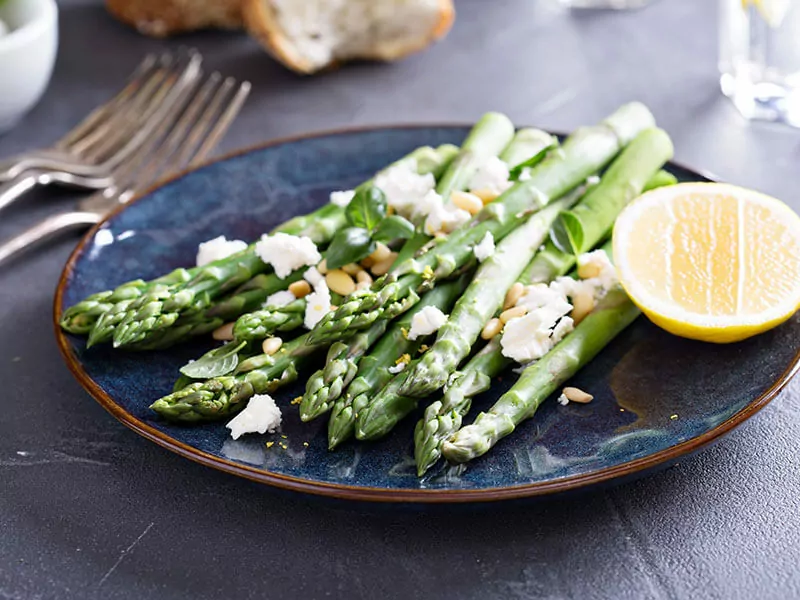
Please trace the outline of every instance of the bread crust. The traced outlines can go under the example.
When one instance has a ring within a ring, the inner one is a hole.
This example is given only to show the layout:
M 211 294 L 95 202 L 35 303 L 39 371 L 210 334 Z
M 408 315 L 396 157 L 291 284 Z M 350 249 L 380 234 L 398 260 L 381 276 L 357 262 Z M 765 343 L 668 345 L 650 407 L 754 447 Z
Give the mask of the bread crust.
M 290 39 L 283 32 L 271 3 L 267 0 L 243 0 L 242 13 L 245 28 L 274 58 L 289 68 L 299 73 L 308 74 L 336 66 L 336 61 L 323 65 L 315 65 L 302 56 Z M 370 50 L 351 58 L 354 59 L 393 61 L 422 50 L 448 33 L 454 21 L 455 15 L 453 0 L 438 0 L 438 16 L 435 26 L 425 34 L 402 42 L 390 41 L 377 44 Z
M 134 27 L 141 33 L 154 37 L 165 37 L 176 34 L 200 29 L 213 28 L 238 29 L 242 28 L 242 0 L 106 0 L 106 5 L 109 12 L 119 20 Z

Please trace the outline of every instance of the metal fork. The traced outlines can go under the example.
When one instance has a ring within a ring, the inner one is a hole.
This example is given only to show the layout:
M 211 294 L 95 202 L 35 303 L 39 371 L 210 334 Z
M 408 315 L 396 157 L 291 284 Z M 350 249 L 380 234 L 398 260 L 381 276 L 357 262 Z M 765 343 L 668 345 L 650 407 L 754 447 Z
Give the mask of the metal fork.
M 95 193 L 79 202 L 77 210 L 54 215 L 28 230 L 0 245 L 0 265 L 21 252 L 64 231 L 97 224 L 117 207 L 127 202 L 137 193 L 147 188 L 166 174 L 194 166 L 208 155 L 224 135 L 241 108 L 250 90 L 250 82 L 238 84 L 234 78 L 223 79 L 217 72 L 200 85 L 200 79 L 192 87 L 185 101 L 169 110 L 167 126 L 160 130 L 164 134 L 153 137 L 139 148 L 126 164 L 115 172 L 115 185 L 105 190 Z
M 179 105 L 199 74 L 202 58 L 197 52 L 185 52 L 175 58 L 167 53 L 151 65 L 145 65 L 137 79 L 131 82 L 120 95 L 92 115 L 57 144 L 56 148 L 26 155 L 7 168 L 4 174 L 12 176 L 10 180 L 0 186 L 0 210 L 10 204 L 35 185 L 56 182 L 92 189 L 106 188 L 113 183 L 112 171 L 141 147 L 164 123 L 165 117 L 174 106 Z

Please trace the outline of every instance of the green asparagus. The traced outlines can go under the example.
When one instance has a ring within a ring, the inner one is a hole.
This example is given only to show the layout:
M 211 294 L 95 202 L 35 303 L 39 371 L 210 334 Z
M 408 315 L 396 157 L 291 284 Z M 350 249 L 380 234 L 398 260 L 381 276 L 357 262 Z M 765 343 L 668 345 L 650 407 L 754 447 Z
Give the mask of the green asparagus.
M 154 402 L 150 408 L 167 420 L 188 423 L 220 420 L 231 416 L 246 406 L 248 400 L 255 394 L 268 393 L 295 380 L 300 369 L 305 366 L 320 347 L 307 344 L 307 334 L 285 343 L 278 352 L 272 355 L 264 354 L 252 357 L 240 363 L 235 374 L 216 377 L 205 381 L 192 383 Z
M 654 121 L 650 112 L 642 104 L 634 103 L 622 107 L 599 126 L 580 129 L 568 138 L 559 152 L 552 153 L 531 170 L 530 178 L 517 183 L 481 211 L 473 220 L 451 234 L 448 239 L 421 256 L 408 260 L 389 275 L 377 281 L 371 290 L 356 292 L 335 311 L 323 318 L 312 331 L 310 339 L 315 343 L 336 341 L 370 325 L 390 313 L 384 308 L 406 298 L 413 292 L 430 288 L 436 280 L 451 273 L 470 258 L 473 246 L 490 232 L 497 242 L 518 226 L 528 211 L 539 209 L 551 200 L 563 196 L 612 160 L 617 153 L 642 131 L 653 126 Z
M 79 314 L 89 308 L 91 313 L 78 320 L 79 326 L 84 330 L 91 326 L 89 346 L 109 341 L 113 338 L 116 346 L 133 344 L 145 340 L 150 329 L 163 329 L 174 325 L 180 314 L 189 311 L 196 313 L 206 309 L 216 296 L 248 280 L 248 275 L 264 271 L 267 267 L 255 254 L 255 245 L 251 244 L 247 249 L 231 257 L 203 266 L 183 271 L 183 277 L 169 285 L 160 285 L 156 291 L 146 285 L 138 296 L 131 299 L 127 296 L 124 303 L 104 307 L 102 314 L 94 302 L 74 307 L 65 313 L 65 324 L 69 325 L 77 320 Z M 317 244 L 325 245 L 345 223 L 344 208 L 331 204 L 327 204 L 310 214 L 293 218 L 270 233 L 280 232 L 309 237 Z M 395 163 L 414 160 L 420 173 L 432 173 L 436 178 L 447 168 L 459 149 L 447 143 L 437 148 L 421 147 Z M 366 186 L 373 184 L 371 180 L 361 185 Z M 91 318 L 96 320 L 89 325 Z
M 512 433 L 521 422 L 532 417 L 542 402 L 591 360 L 639 315 L 639 311 L 619 286 L 609 292 L 592 312 L 569 334 L 542 358 L 524 370 L 519 379 L 487 412 L 479 414 L 474 423 L 460 429 L 442 444 L 442 453 L 447 460 L 453 463 L 464 463 L 484 454 L 501 439 Z
M 407 336 L 413 316 L 427 306 L 432 306 L 444 311 L 448 311 L 469 282 L 469 276 L 466 274 L 457 279 L 440 283 L 431 291 L 423 295 L 419 303 L 390 324 L 387 331 L 369 352 L 359 361 L 356 376 L 347 388 L 343 396 L 336 400 L 333 406 L 328 426 L 329 449 L 333 449 L 354 435 L 355 422 L 360 410 L 367 406 L 374 395 L 394 376 L 388 369 L 395 366 L 397 360 L 404 355 L 414 356 L 423 344 L 423 339 L 409 340 Z
M 513 284 L 545 239 L 553 221 L 561 211 L 570 207 L 574 200 L 568 197 L 550 205 L 536 214 L 506 237 L 498 244 L 494 253 L 481 264 L 472 282 L 456 304 L 446 323 L 440 328 L 435 342 L 422 359 L 412 368 L 406 369 L 403 383 L 397 388 L 402 395 L 419 398 L 430 394 L 444 385 L 450 375 L 467 355 L 486 323 L 501 306 L 507 289 Z

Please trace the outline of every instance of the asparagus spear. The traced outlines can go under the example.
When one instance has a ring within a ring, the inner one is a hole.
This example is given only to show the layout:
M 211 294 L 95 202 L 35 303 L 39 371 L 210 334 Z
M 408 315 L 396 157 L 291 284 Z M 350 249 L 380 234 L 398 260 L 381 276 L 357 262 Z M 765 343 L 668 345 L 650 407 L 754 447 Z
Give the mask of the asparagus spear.
M 271 392 L 295 380 L 300 369 L 305 366 L 313 355 L 321 347 L 307 344 L 307 334 L 286 343 L 276 354 L 270 355 L 263 354 L 252 357 L 240 363 L 235 374 L 217 377 L 201 382 L 192 383 L 156 401 L 149 407 L 167 420 L 188 423 L 219 420 L 231 416 L 246 406 L 248 400 L 255 394 Z
M 466 357 L 484 325 L 502 304 L 505 292 L 521 273 L 545 237 L 546 232 L 557 215 L 557 211 L 563 210 L 565 206 L 554 205 L 542 211 L 526 225 L 514 231 L 500 243 L 494 255 L 481 266 L 474 281 L 456 307 L 447 323 L 440 329 L 436 343 L 414 369 L 410 371 L 399 390 L 406 396 L 423 397 L 442 387 L 461 361 Z M 592 218 L 591 225 L 583 228 L 586 233 L 581 253 L 592 247 L 610 227 L 623 206 L 640 194 L 646 183 L 672 155 L 672 145 L 666 133 L 659 129 L 649 129 L 638 135 L 612 164 L 598 186 L 591 190 L 568 214 L 582 215 L 584 221 Z
M 371 346 L 384 334 L 388 323 L 380 320 L 368 329 L 357 333 L 345 342 L 335 342 L 329 349 L 324 367 L 311 375 L 307 381 L 304 395 L 299 407 L 301 420 L 309 421 L 327 412 L 356 375 L 359 361 L 368 351 Z
M 337 399 L 333 406 L 328 426 L 328 434 L 329 446 L 331 450 L 354 435 L 355 421 L 360 410 L 367 406 L 374 394 L 390 381 L 394 375 L 387 369 L 395 366 L 396 360 L 404 355 L 414 356 L 423 343 L 423 339 L 410 340 L 405 336 L 411 325 L 411 320 L 416 313 L 427 306 L 433 306 L 447 312 L 468 284 L 470 277 L 466 274 L 455 280 L 442 282 L 435 288 L 422 296 L 421 301 L 391 324 L 386 332 L 370 351 L 359 361 L 356 376 L 347 388 L 343 396 Z
M 254 254 L 254 244 L 238 254 L 202 267 L 185 270 L 186 277 L 172 285 L 154 290 L 145 285 L 138 297 L 121 305 L 103 306 L 107 309 L 101 314 L 96 306 L 92 305 L 92 316 L 87 316 L 80 321 L 82 329 L 87 329 L 89 320 L 96 319 L 90 333 L 89 345 L 108 341 L 115 335 L 115 346 L 126 345 L 143 341 L 151 328 L 162 329 L 173 325 L 179 316 L 172 314 L 161 315 L 162 310 L 180 313 L 188 310 L 196 312 L 205 309 L 216 296 L 248 280 L 247 273 L 258 273 L 268 268 Z M 316 244 L 326 244 L 345 223 L 344 208 L 331 204 L 326 205 L 307 215 L 294 218 L 275 229 L 272 233 L 281 232 L 310 237 Z M 419 148 L 395 163 L 414 160 L 419 173 L 431 173 L 438 177 L 450 163 L 459 149 L 447 143 L 435 149 L 427 146 Z M 65 324 L 69 325 L 88 304 L 70 310 Z M 124 331 L 118 330 L 126 320 Z M 361 185 L 372 185 L 372 179 Z M 138 323 L 137 318 L 144 320 Z
M 569 137 L 558 153 L 553 153 L 532 169 L 530 179 L 518 182 L 493 202 L 485 207 L 472 221 L 451 234 L 447 240 L 420 257 L 408 260 L 392 273 L 377 281 L 372 289 L 355 293 L 335 311 L 323 318 L 312 331 L 310 339 L 315 343 L 326 341 L 332 342 L 369 326 L 378 319 L 396 315 L 386 308 L 410 296 L 414 291 L 430 288 L 436 280 L 451 273 L 469 259 L 471 248 L 489 232 L 496 240 L 500 240 L 519 225 L 526 212 L 540 208 L 552 199 L 560 197 L 579 185 L 590 175 L 599 170 L 639 133 L 653 124 L 653 117 L 643 105 L 634 103 L 624 106 L 598 126 L 580 129 Z
M 442 445 L 442 453 L 449 462 L 463 463 L 484 454 L 501 439 L 511 433 L 523 421 L 532 417 L 543 401 L 561 385 L 595 357 L 599 352 L 639 315 L 639 311 L 619 286 L 609 292 L 592 312 L 566 337 L 542 358 L 524 370 L 518 381 L 486 412 L 479 414 L 474 423 L 459 430 Z

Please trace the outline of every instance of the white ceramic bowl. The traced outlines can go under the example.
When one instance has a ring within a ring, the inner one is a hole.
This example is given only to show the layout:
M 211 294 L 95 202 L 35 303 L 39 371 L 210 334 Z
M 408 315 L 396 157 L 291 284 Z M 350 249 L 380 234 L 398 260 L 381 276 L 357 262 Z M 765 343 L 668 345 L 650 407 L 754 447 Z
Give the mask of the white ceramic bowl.
M 50 79 L 58 45 L 58 13 L 55 0 L 0 0 L 0 19 L 9 27 L 10 32 L 0 36 L 0 132 L 7 130 L 17 122 L 41 97 Z

